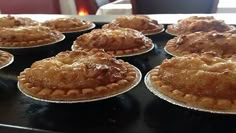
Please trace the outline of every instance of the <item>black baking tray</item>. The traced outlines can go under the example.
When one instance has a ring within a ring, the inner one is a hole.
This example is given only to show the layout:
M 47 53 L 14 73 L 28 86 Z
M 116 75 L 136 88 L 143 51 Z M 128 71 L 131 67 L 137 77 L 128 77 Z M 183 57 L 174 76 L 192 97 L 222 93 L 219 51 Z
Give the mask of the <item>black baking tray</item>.
M 0 71 L 0 132 L 15 132 L 19 133 L 38 132 L 59 132 L 92 133 L 96 132 L 103 133 L 107 133 L 111 132 L 118 133 L 183 133 L 219 132 L 236 133 L 236 115 L 214 114 L 191 110 L 174 105 L 160 99 L 150 92 L 146 87 L 142 77 L 142 80 L 137 87 L 126 93 L 109 99 L 87 103 L 65 104 L 56 104 L 37 101 L 29 98 L 22 94 L 17 88 L 17 77 L 21 71 L 30 66 L 34 61 L 56 55 L 59 51 L 69 50 L 74 40 L 66 38 L 61 46 L 42 53 L 19 55 L 15 56 L 15 61 L 9 66 L 1 70 Z M 171 57 L 163 51 L 166 42 L 173 37 L 163 32 L 163 33 L 152 36 L 151 37 L 155 44 L 155 48 L 148 53 L 141 55 L 122 59 L 134 65 L 141 70 L 144 77 L 147 72 L 159 64 L 165 59 Z M 98 29 L 104 23 L 96 23 Z

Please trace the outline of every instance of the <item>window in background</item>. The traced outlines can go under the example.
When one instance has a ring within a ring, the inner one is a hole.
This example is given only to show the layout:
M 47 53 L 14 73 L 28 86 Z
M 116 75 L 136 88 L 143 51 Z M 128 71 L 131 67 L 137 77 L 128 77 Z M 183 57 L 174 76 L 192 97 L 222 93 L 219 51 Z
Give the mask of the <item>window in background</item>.
M 217 13 L 236 13 L 236 1 L 234 0 L 219 0 L 218 9 L 217 8 Z

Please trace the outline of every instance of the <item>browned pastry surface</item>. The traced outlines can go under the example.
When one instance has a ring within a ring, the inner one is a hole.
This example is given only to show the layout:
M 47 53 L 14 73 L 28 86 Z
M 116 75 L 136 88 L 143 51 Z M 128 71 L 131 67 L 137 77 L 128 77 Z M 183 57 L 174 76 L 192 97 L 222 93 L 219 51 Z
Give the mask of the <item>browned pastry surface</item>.
M 23 17 L 18 17 L 7 15 L 9 16 L 1 17 L 0 18 L 0 27 L 4 27 L 13 28 L 20 26 L 30 26 L 39 25 L 39 22 L 33 20 L 29 18 Z
M 152 19 L 147 16 L 137 15 L 134 15 L 130 16 L 121 16 L 112 21 L 111 23 L 107 24 L 104 25 L 103 28 L 112 28 L 116 27 L 129 28 L 137 30 L 143 33 L 143 34 L 154 33 L 162 31 L 164 27 L 163 26 L 163 25 L 158 24 L 158 22 L 157 21 Z
M 79 18 L 72 17 L 70 18 L 61 18 L 50 20 L 45 21 L 43 24 L 44 25 L 55 29 L 61 32 L 67 32 L 74 31 L 85 30 L 91 28 L 93 25 L 93 23 L 88 21 L 79 19 Z
M 151 48 L 152 48 L 152 40 L 147 37 L 145 37 L 142 33 L 132 29 L 126 28 L 117 28 L 115 29 L 98 29 L 91 31 L 93 32 L 87 33 L 82 35 L 77 38 L 72 46 L 73 50 L 86 49 L 90 49 L 95 48 L 104 49 L 106 52 L 111 53 L 115 55 L 120 55 L 131 54 L 145 51 Z
M 196 16 L 192 16 L 184 19 L 179 20 L 177 24 L 173 25 L 169 25 L 167 29 L 170 33 L 177 35 L 187 34 L 199 31 L 203 31 L 205 32 L 212 31 L 223 32 L 228 31 L 232 29 L 232 26 L 231 26 L 227 24 L 222 20 L 217 20 L 213 17 L 212 16 L 200 17 Z
M 128 87 L 133 84 L 136 77 L 137 72 L 133 66 L 121 60 L 117 60 L 112 56 L 108 54 L 101 50 L 94 49 L 90 51 L 69 51 L 60 53 L 54 57 L 49 58 L 38 61 L 32 64 L 30 68 L 25 69 L 18 77 L 19 82 L 21 87 L 23 91 L 29 95 L 39 98 L 51 100 L 74 100 L 89 99 L 101 97 L 109 95 L 120 92 Z
M 197 32 L 186 35 L 181 35 L 172 39 L 168 41 L 166 46 L 166 50 L 174 55 L 178 56 L 187 55 L 185 54 L 195 53 L 200 54 L 206 52 L 215 52 L 217 56 L 224 58 L 228 58 L 235 54 L 236 54 L 236 36 L 235 34 L 227 33 L 221 33 L 215 32 L 211 31 L 213 32 Z
M 50 29 L 50 28 L 42 26 L 19 26 L 21 27 L 11 28 L 0 28 L 0 46 L 3 47 L 25 47 L 41 45 L 54 42 L 63 38 L 63 35 L 57 31 L 53 30 Z
M 10 54 L 10 53 L 0 50 L 0 68 L 11 62 L 13 59 L 13 55 Z
M 180 57 L 174 57 L 170 59 L 166 60 L 159 66 L 153 69 L 150 73 L 150 80 L 154 87 L 161 92 L 170 97 L 178 101 L 180 101 L 192 106 L 206 108 L 206 109 L 227 110 L 236 110 L 236 56 L 229 59 L 223 59 L 218 57 L 214 57 L 213 53 L 204 53 L 206 54 L 199 55 L 193 54 Z

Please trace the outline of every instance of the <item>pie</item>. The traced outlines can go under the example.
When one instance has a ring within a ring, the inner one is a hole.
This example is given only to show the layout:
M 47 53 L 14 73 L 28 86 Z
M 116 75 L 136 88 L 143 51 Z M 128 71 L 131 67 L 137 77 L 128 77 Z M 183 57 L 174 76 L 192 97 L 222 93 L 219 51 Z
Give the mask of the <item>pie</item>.
M 180 57 L 174 57 L 168 60 L 164 60 L 161 65 L 156 67 L 150 71 L 150 81 L 154 88 L 163 94 L 169 97 L 188 105 L 201 108 L 213 110 L 219 110 L 236 111 L 236 56 L 232 57 L 228 59 L 223 59 L 218 57 L 214 57 L 214 53 L 205 53 L 201 55 L 193 54 Z
M 64 38 L 64 35 L 58 31 L 54 30 L 51 30 L 50 28 L 43 26 L 39 26 L 21 26 L 14 28 L 4 28 L 6 27 L 0 28 L 0 47 L 28 47 L 42 45 L 44 44 L 56 42 L 56 41 L 61 40 Z
M 24 70 L 18 77 L 20 87 L 23 92 L 34 97 L 42 99 L 63 101 L 70 100 L 79 100 L 99 98 L 117 93 L 127 89 L 128 87 L 132 86 L 138 77 L 138 73 L 135 67 L 124 61 L 115 59 L 113 56 L 106 53 L 102 50 L 94 49 L 89 51 L 70 51 L 62 52 L 53 57 L 37 61 L 31 65 L 31 67 Z
M 0 69 L 10 64 L 13 60 L 14 56 L 11 54 L 7 52 L 0 50 Z
M 220 57 L 224 58 L 228 58 L 235 54 L 236 54 L 236 34 L 228 33 L 221 33 L 213 31 L 209 32 L 197 32 L 185 35 L 181 35 L 172 39 L 168 41 L 166 46 L 165 49 L 170 53 L 177 56 L 180 56 L 188 54 L 195 53 L 200 54 L 206 52 L 210 52 L 210 51 L 214 52 Z
M 79 50 L 83 49 L 88 50 L 94 48 L 103 49 L 107 52 L 116 56 L 120 56 L 125 55 L 138 53 L 151 50 L 153 46 L 152 40 L 147 37 L 146 37 L 140 32 L 132 29 L 126 28 L 116 28 L 114 29 L 96 29 L 88 33 L 82 35 L 77 38 L 72 46 L 72 50 Z
M 137 15 L 133 15 L 129 16 L 121 16 L 117 18 L 110 23 L 109 24 L 105 24 L 102 28 L 112 28 L 116 27 L 129 28 L 137 30 L 143 33 L 143 34 L 147 34 L 161 32 L 163 29 L 164 28 L 163 25 L 159 24 L 158 23 L 157 21 L 152 19 L 147 16 Z
M 29 18 L 23 17 L 18 17 L 7 15 L 9 16 L 0 17 L 0 28 L 3 27 L 13 28 L 21 26 L 28 26 L 39 25 L 40 23 L 36 21 Z
M 78 19 L 80 18 L 71 17 L 69 18 L 59 18 L 45 21 L 43 24 L 44 25 L 55 29 L 61 32 L 71 32 L 76 31 L 85 30 L 93 28 L 94 24 L 91 22 L 84 20 Z
M 177 35 L 187 34 L 199 31 L 203 31 L 206 32 L 211 31 L 224 32 L 229 31 L 233 29 L 233 27 L 227 24 L 222 20 L 217 20 L 213 17 L 212 16 L 200 17 L 196 16 L 192 16 L 187 18 L 179 20 L 177 23 L 177 24 L 172 25 L 168 25 L 167 29 L 167 33 L 168 32 L 172 34 Z

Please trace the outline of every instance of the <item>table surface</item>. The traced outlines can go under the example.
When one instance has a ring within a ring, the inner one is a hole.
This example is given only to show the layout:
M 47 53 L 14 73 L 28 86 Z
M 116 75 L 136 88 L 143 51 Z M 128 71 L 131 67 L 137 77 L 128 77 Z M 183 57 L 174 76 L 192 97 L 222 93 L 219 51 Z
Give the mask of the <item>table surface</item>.
M 36 132 L 81 132 L 92 133 L 96 132 L 139 133 L 154 133 L 191 132 L 195 133 L 204 132 L 219 132 L 236 133 L 236 115 L 231 115 L 213 114 L 191 110 L 174 105 L 162 100 L 150 92 L 146 87 L 144 83 L 143 78 L 137 87 L 126 93 L 109 99 L 87 103 L 65 104 L 57 104 L 49 103 L 33 100 L 25 96 L 18 90 L 16 85 L 17 81 L 16 78 L 19 73 L 20 72 L 31 65 L 34 61 L 49 57 L 54 55 L 61 51 L 70 50 L 70 46 L 75 38 L 75 36 L 69 36 L 57 46 L 50 49 L 46 49 L 42 52 L 35 52 L 30 54 L 20 55 L 15 55 L 15 61 L 9 66 L 1 70 L 0 71 L 0 132 L 15 132 L 19 133 Z M 134 65 L 141 70 L 144 78 L 146 73 L 154 67 L 158 65 L 165 59 L 171 57 L 162 50 L 166 42 L 173 37 L 164 33 L 160 33 L 151 37 L 156 47 L 151 51 L 145 54 L 137 56 L 122 59 Z M 97 29 L 101 27 L 103 23 L 94 21 L 97 25 Z M 94 19 L 95 16 L 88 16 L 83 18 Z M 48 15 L 44 15 L 43 19 L 51 17 Z M 107 18 L 106 16 L 101 17 L 98 19 Z M 36 15 L 33 17 L 38 17 L 41 15 Z
M 98 9 L 96 13 L 96 15 L 131 15 L 132 13 L 132 7 L 131 3 L 127 2 L 129 3 L 124 2 L 126 3 L 119 2 L 121 3 L 113 2 L 108 4 L 107 4 L 100 7 Z
M 168 24 L 177 23 L 177 20 L 185 18 L 191 16 L 213 16 L 217 19 L 221 19 L 225 21 L 226 23 L 231 24 L 236 24 L 236 13 L 218 13 L 216 14 L 148 14 L 147 16 L 151 17 L 153 19 L 157 20 L 159 23 L 164 24 Z M 20 14 L 14 14 L 17 16 L 29 17 L 35 20 L 40 21 L 44 21 L 50 19 L 64 17 L 76 17 L 98 23 L 105 23 L 109 22 L 122 15 L 92 15 L 84 16 L 66 15 L 62 15 L 46 14 L 48 15 L 42 14 Z M 6 16 L 6 14 L 0 14 L 0 18 L 2 16 Z

